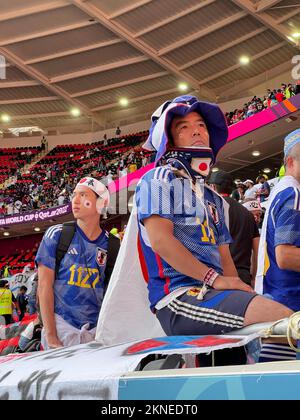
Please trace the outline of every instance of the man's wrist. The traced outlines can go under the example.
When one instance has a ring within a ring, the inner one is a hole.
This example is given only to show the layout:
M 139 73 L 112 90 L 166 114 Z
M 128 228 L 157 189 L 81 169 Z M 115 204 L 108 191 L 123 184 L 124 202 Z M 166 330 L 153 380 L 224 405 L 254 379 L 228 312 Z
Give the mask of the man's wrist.
M 206 273 L 203 279 L 203 283 L 208 286 L 212 288 L 215 281 L 219 275 L 214 269 L 210 268 L 209 269 Z

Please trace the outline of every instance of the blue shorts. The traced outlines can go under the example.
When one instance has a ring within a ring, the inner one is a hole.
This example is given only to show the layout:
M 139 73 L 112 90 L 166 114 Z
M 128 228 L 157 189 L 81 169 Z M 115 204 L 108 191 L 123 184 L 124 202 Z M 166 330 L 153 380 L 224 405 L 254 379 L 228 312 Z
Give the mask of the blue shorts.
M 227 334 L 231 331 L 244 327 L 244 318 L 248 305 L 257 294 L 234 290 L 219 291 L 212 289 L 208 291 L 203 300 L 196 300 L 200 290 L 199 288 L 192 288 L 182 295 L 176 298 L 165 307 L 157 311 L 156 315 L 166 335 L 218 335 Z

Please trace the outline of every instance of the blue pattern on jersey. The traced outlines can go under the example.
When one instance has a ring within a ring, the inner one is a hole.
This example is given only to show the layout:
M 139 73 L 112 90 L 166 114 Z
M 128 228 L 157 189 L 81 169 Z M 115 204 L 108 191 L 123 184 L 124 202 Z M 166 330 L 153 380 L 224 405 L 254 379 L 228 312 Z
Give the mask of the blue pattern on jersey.
M 283 270 L 279 268 L 276 259 L 275 250 L 276 246 L 285 244 L 300 247 L 300 210 L 299 205 L 300 191 L 296 188 L 291 187 L 279 192 L 273 201 L 270 209 L 267 226 L 266 240 L 267 244 L 267 254 L 270 262 L 270 266 L 266 273 L 263 284 L 264 284 L 263 293 L 271 295 L 273 299 L 287 306 L 295 311 L 300 311 L 300 273 L 290 270 Z
M 152 215 L 158 215 L 172 221 L 174 225 L 174 235 L 198 260 L 222 274 L 221 261 L 218 246 L 231 243 L 231 238 L 225 223 L 222 199 L 210 189 L 203 187 L 206 212 L 203 205 L 192 190 L 188 180 L 177 178 L 168 165 L 150 170 L 141 180 L 137 186 L 136 193 L 136 199 L 140 240 L 149 275 L 149 281 L 148 285 L 151 310 L 166 295 L 180 287 L 190 286 L 192 287 L 199 286 L 199 281 L 179 273 L 165 261 L 157 256 L 151 248 L 145 227 L 143 225 L 143 220 Z
M 101 234 L 95 241 L 90 241 L 79 227 L 76 225 L 76 231 L 68 250 L 63 259 L 60 265 L 58 275 L 54 283 L 54 311 L 70 324 L 77 328 L 81 328 L 82 325 L 89 323 L 91 329 L 96 326 L 104 294 L 104 274 L 106 262 L 106 254 L 108 246 L 108 234 L 103 230 Z M 57 246 L 62 229 L 62 225 L 56 225 L 47 230 L 40 245 L 36 258 L 36 264 L 42 264 L 55 271 L 55 256 Z

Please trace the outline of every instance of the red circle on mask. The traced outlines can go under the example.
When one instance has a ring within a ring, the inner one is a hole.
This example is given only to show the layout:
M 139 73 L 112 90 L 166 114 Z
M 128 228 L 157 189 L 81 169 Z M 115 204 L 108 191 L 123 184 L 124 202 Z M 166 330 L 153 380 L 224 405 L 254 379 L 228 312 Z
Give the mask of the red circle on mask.
M 208 169 L 208 165 L 205 163 L 201 163 L 199 166 L 199 170 L 202 171 L 206 171 Z

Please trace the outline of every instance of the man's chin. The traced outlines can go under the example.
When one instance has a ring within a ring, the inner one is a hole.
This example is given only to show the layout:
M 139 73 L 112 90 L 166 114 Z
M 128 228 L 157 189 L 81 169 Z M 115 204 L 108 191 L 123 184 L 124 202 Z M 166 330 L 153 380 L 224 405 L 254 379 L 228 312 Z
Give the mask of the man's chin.
M 73 209 L 72 211 L 75 218 L 77 218 L 80 214 L 80 210 L 75 210 Z

